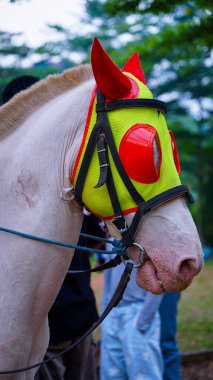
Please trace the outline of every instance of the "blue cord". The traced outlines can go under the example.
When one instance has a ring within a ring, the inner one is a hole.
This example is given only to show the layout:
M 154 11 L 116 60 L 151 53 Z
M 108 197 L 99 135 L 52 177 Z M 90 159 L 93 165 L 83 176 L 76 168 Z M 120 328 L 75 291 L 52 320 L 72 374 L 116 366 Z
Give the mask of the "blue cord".
M 112 240 L 107 239 L 91 235 L 83 233 L 80 233 L 80 236 L 94 240 L 104 242 L 109 243 L 113 245 L 113 244 Z
M 112 251 L 108 251 L 95 249 L 91 249 L 86 247 L 70 244 L 59 242 L 52 240 L 46 239 L 38 236 L 27 234 L 13 230 L 1 227 L 0 226 L 0 231 L 9 233 L 20 236 L 26 238 L 42 242 L 49 244 L 70 248 L 78 249 L 84 251 L 97 253 L 106 254 L 123 254 L 124 248 L 124 244 L 123 246 L 122 240 L 115 240 L 115 239 L 112 241 L 107 239 L 103 239 L 94 236 L 81 233 L 80 235 L 86 237 L 90 237 L 90 238 L 95 240 L 107 242 L 113 245 Z

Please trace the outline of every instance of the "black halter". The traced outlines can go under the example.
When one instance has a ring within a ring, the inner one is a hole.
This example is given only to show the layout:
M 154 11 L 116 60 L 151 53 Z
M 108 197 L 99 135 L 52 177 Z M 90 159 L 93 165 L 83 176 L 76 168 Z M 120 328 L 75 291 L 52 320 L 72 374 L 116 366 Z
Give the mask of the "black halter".
M 121 161 L 117 150 L 108 119 L 107 112 L 125 108 L 154 108 L 161 112 L 166 113 L 167 109 L 166 104 L 161 101 L 153 99 L 131 99 L 106 102 L 103 94 L 98 89 L 97 94 L 97 106 L 96 104 L 97 119 L 89 139 L 79 172 L 75 188 L 75 193 L 77 201 L 82 205 L 82 194 L 87 174 L 95 147 L 97 144 L 100 167 L 100 176 L 96 187 L 100 187 L 105 183 L 107 188 L 114 212 L 114 217 L 113 222 L 116 226 L 121 234 L 123 243 L 126 248 L 132 246 L 134 242 L 134 238 L 142 216 L 150 210 L 159 205 L 167 201 L 180 196 L 186 196 L 187 200 L 192 204 L 193 198 L 186 185 L 180 185 L 170 189 L 146 201 L 143 198 L 138 192 L 131 181 L 126 172 Z M 121 209 L 112 174 L 108 158 L 108 153 L 107 148 L 109 148 L 117 170 L 125 186 L 138 208 L 129 227 L 127 225 Z

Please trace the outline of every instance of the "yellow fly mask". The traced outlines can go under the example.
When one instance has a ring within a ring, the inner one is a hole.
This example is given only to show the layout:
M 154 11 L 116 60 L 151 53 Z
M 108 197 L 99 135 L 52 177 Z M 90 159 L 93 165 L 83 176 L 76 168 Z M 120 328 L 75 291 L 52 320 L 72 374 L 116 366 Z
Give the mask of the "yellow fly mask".
M 112 219 L 122 234 L 126 246 L 131 245 L 133 238 L 142 215 L 152 208 L 173 198 L 186 194 L 188 199 L 192 201 L 188 188 L 182 185 L 179 176 L 180 167 L 178 154 L 173 134 L 168 131 L 165 119 L 166 107 L 165 103 L 154 99 L 146 84 L 145 77 L 137 54 L 133 55 L 125 65 L 122 71 L 113 63 L 96 38 L 92 48 L 92 65 L 97 87 L 94 91 L 91 100 L 84 134 L 74 169 L 72 180 L 77 200 L 86 206 L 88 210 L 104 219 Z M 132 225 L 128 229 L 123 215 L 131 212 L 136 212 Z M 154 148 L 157 153 L 157 160 L 154 154 Z

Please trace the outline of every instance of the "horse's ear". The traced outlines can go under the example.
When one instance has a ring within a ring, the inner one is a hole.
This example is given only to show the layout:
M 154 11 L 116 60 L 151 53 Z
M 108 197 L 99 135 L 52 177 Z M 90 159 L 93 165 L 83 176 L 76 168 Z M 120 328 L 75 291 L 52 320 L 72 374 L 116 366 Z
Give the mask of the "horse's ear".
M 97 38 L 94 38 L 91 54 L 91 59 L 92 67 L 95 79 L 98 87 L 100 91 L 104 94 L 106 98 L 113 99 L 121 99 L 127 96 L 130 92 L 132 87 L 131 82 L 127 76 L 123 74 L 121 70 L 116 66 L 108 55 L 103 48 Z
M 146 79 L 141 65 L 139 56 L 137 52 L 135 53 L 134 53 L 126 63 L 123 68 L 122 71 L 124 71 L 132 74 L 143 83 L 146 85 Z

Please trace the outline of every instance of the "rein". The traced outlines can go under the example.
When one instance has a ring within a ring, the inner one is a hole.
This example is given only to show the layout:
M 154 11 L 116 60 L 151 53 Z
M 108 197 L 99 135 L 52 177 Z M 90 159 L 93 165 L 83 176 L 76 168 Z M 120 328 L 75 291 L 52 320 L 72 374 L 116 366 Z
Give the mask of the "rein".
M 69 275 L 77 273 L 82 273 L 95 272 L 111 268 L 121 264 L 125 260 L 129 259 L 127 255 L 124 251 L 124 248 L 121 241 L 116 240 L 112 241 L 108 239 L 101 238 L 83 233 L 80 233 L 81 236 L 86 238 L 86 237 L 94 240 L 106 242 L 111 244 L 115 247 L 111 251 L 107 251 L 95 249 L 91 249 L 86 247 L 60 242 L 43 238 L 38 236 L 27 234 L 17 231 L 1 227 L 0 226 L 0 231 L 16 235 L 21 237 L 38 241 L 45 243 L 74 249 L 73 248 L 82 250 L 88 252 L 100 253 L 105 254 L 113 254 L 118 253 L 115 257 L 109 261 L 95 268 L 90 269 L 86 270 L 70 270 L 66 273 Z M 121 299 L 131 275 L 132 269 L 137 266 L 142 265 L 142 261 L 138 264 L 134 265 L 131 263 L 126 263 L 125 268 L 122 275 L 118 285 L 109 303 L 104 311 L 97 321 L 73 344 L 64 350 L 50 358 L 26 367 L 14 369 L 15 370 L 0 371 L 0 375 L 7 375 L 11 374 L 24 372 L 40 366 L 45 364 L 65 354 L 74 348 L 98 327 L 106 317 L 112 309 L 118 305 Z
M 0 231 L 16 235 L 21 237 L 38 241 L 49 244 L 68 248 L 75 249 L 79 249 L 83 251 L 96 253 L 107 254 L 118 254 L 123 255 L 124 251 L 124 246 L 122 245 L 122 241 L 118 240 L 110 241 L 112 240 L 97 237 L 92 235 L 82 233 L 78 234 L 83 237 L 98 241 L 109 243 L 115 247 L 111 250 L 111 251 L 95 249 L 77 245 L 60 242 L 33 235 L 6 228 L 0 227 Z
M 73 249 L 73 248 L 82 250 L 88 252 L 100 253 L 105 254 L 117 254 L 114 258 L 103 264 L 91 269 L 85 270 L 69 270 L 66 274 L 71 275 L 81 273 L 95 272 L 115 267 L 120 264 L 129 259 L 124 249 L 122 242 L 118 240 L 111 241 L 111 240 L 98 237 L 90 235 L 84 233 L 80 233 L 81 237 L 89 238 L 94 240 L 106 242 L 111 244 L 115 247 L 111 251 L 107 251 L 95 249 L 91 249 L 86 247 L 60 242 L 43 238 L 38 236 L 27 234 L 17 231 L 1 227 L 0 226 L 0 231 L 16 235 L 25 238 L 34 240 L 49 244 L 54 245 L 65 247 Z M 126 263 L 125 268 L 121 277 L 118 285 L 109 303 L 104 311 L 97 321 L 73 344 L 69 346 L 69 347 L 50 358 L 26 367 L 14 369 L 15 370 L 0 371 L 0 375 L 7 375 L 11 374 L 24 372 L 41 366 L 65 354 L 74 348 L 98 327 L 106 317 L 112 309 L 112 308 L 117 306 L 122 298 L 123 294 L 130 279 L 131 272 L 134 267 L 141 266 L 147 258 L 145 255 L 140 256 L 140 262 L 134 265 L 131 263 Z M 143 251 L 140 252 L 145 253 Z

